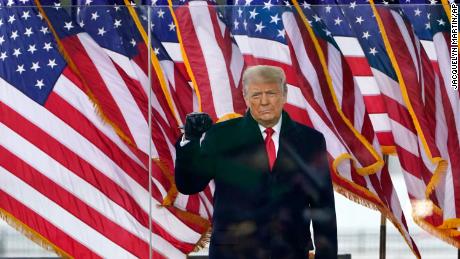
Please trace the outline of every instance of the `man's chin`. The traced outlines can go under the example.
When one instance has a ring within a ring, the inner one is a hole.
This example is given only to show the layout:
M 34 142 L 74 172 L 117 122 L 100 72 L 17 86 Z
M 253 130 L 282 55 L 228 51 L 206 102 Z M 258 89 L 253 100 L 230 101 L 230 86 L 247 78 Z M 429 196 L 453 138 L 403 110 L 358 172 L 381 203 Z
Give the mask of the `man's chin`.
M 268 127 L 266 126 L 271 127 L 275 125 L 277 121 L 276 121 L 275 117 L 271 116 L 270 117 L 266 117 L 262 116 L 260 119 L 260 121 L 262 125 Z
M 265 115 L 261 116 L 261 120 L 265 122 L 270 122 L 274 120 L 274 116 L 269 115 L 265 116 L 263 116 Z

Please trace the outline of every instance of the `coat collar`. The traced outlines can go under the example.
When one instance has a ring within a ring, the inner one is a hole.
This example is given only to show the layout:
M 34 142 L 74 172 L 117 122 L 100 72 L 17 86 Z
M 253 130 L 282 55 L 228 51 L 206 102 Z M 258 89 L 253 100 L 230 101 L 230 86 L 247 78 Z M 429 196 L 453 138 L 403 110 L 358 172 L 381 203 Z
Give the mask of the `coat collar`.
M 294 123 L 288 114 L 288 113 L 283 110 L 282 113 L 282 120 L 280 136 L 286 136 L 286 133 L 290 132 L 292 129 L 294 125 Z M 260 130 L 257 122 L 252 116 L 249 110 L 249 108 L 245 115 L 243 120 L 246 125 L 244 126 L 248 126 L 251 130 L 252 132 L 252 129 L 255 129 L 260 133 Z M 259 133 L 260 137 L 262 137 L 261 134 L 260 135 Z
M 288 113 L 283 110 L 282 119 L 281 129 L 279 141 L 279 148 L 277 158 L 273 167 L 272 174 L 276 173 L 279 169 L 283 160 L 286 155 L 286 145 L 291 145 L 288 143 L 295 143 L 295 139 L 290 139 L 296 134 L 291 134 L 292 130 L 295 128 L 295 124 L 289 116 Z M 259 125 L 252 116 L 248 110 L 244 116 L 243 121 L 247 139 L 247 143 L 251 143 L 263 146 L 264 144 L 264 140 L 260 131 Z M 268 169 L 268 157 L 267 159 L 267 171 Z

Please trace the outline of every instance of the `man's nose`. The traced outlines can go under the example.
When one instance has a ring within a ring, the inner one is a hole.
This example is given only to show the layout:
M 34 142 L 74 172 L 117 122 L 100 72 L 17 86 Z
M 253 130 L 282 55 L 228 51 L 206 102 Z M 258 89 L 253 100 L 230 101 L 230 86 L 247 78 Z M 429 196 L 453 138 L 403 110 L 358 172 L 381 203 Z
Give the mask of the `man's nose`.
M 268 97 L 266 93 L 264 93 L 262 94 L 261 103 L 263 105 L 265 105 L 269 103 L 268 101 Z

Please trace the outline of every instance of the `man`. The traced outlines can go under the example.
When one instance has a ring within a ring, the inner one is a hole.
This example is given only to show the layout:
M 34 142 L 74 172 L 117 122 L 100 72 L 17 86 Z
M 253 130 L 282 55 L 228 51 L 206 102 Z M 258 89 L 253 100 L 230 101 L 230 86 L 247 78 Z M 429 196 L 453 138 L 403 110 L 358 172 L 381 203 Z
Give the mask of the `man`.
M 244 117 L 221 122 L 212 126 L 209 116 L 203 113 L 196 113 L 188 115 L 185 126 L 185 134 L 183 139 L 177 143 L 175 179 L 178 190 L 185 194 L 193 194 L 203 190 L 212 179 L 215 183 L 213 225 L 210 248 L 210 259 L 232 258 L 307 258 L 309 250 L 314 249 L 310 233 L 310 222 L 313 222 L 314 241 L 316 258 L 337 258 L 337 243 L 336 222 L 333 192 L 327 160 L 325 140 L 320 132 L 292 121 L 283 109 L 287 99 L 286 79 L 282 69 L 271 66 L 255 66 L 247 69 L 243 76 L 243 94 L 248 110 Z

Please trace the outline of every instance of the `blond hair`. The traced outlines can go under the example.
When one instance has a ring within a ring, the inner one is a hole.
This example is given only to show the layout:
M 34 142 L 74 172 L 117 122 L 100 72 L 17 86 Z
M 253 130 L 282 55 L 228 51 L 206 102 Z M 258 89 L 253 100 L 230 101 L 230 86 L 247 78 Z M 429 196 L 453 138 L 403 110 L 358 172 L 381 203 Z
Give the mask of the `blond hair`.
M 243 77 L 243 96 L 247 96 L 248 88 L 249 84 L 270 83 L 276 83 L 279 85 L 282 92 L 285 97 L 287 93 L 286 78 L 284 71 L 281 68 L 276 66 L 262 65 L 252 66 L 247 68 L 244 72 Z

